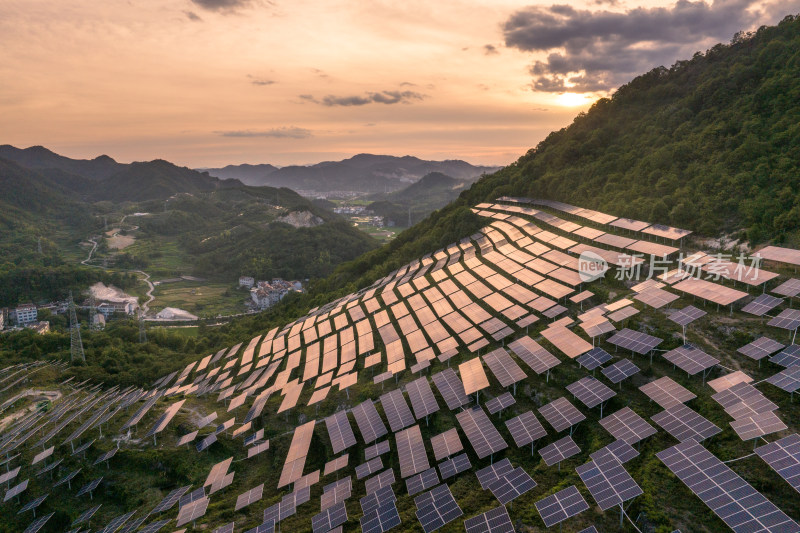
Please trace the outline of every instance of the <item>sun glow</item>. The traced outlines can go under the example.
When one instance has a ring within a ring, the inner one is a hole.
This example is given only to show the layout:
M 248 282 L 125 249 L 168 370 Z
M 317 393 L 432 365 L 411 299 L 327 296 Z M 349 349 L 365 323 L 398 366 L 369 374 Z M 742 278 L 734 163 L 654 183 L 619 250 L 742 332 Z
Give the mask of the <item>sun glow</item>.
M 591 103 L 591 96 L 584 93 L 570 93 L 566 92 L 558 95 L 556 99 L 557 104 L 564 107 L 576 107 L 585 105 Z

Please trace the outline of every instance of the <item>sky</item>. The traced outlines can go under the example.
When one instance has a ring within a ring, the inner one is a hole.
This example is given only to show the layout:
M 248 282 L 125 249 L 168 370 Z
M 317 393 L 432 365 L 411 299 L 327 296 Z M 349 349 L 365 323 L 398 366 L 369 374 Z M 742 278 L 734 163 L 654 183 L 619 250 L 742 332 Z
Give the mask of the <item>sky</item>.
M 637 75 L 660 65 L 668 66 L 721 42 L 729 42 L 736 32 L 778 22 L 787 14 L 800 12 L 800 0 L 718 0 L 712 1 L 594 0 L 560 3 L 507 0 L 326 0 L 0 0 L 0 143 L 24 147 L 40 144 L 69 157 L 92 158 L 104 153 L 122 162 L 163 159 L 194 168 L 244 163 L 308 164 L 366 153 L 418 156 L 427 159 L 463 159 L 476 164 L 503 165 L 514 161 L 552 131 L 567 126 L 576 114 Z

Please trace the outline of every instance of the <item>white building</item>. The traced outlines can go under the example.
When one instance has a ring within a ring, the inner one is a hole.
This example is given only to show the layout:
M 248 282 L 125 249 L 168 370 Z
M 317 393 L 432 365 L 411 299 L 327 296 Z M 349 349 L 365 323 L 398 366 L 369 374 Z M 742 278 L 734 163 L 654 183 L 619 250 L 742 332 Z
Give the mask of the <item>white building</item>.
M 250 289 L 255 285 L 255 281 L 253 277 L 247 276 L 241 276 L 239 279 L 239 287 L 245 287 L 249 289 Z
M 298 282 L 290 282 L 277 278 L 270 281 L 259 281 L 250 291 L 252 300 L 259 309 L 266 309 L 276 304 L 290 292 L 299 292 L 303 286 Z
M 38 321 L 38 310 L 34 304 L 23 304 L 15 308 L 16 322 L 18 326 L 24 326 Z
M 97 304 L 96 308 L 97 312 L 101 314 L 108 320 L 113 314 L 118 313 L 128 315 L 133 315 L 138 307 L 137 305 L 130 301 L 112 302 L 104 301 Z

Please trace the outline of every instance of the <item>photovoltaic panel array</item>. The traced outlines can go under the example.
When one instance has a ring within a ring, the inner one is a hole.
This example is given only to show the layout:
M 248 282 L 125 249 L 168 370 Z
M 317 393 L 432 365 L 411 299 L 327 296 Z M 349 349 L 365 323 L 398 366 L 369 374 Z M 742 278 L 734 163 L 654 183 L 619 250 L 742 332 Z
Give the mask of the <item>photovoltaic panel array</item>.
M 498 348 L 483 356 L 483 359 L 494 375 L 503 387 L 508 387 L 526 378 L 526 374 L 511 357 L 506 350 L 502 348 Z
M 387 434 L 388 431 L 372 401 L 368 399 L 353 408 L 352 412 L 354 416 L 365 443 L 370 443 Z
M 357 479 L 361 479 L 370 475 L 378 471 L 383 469 L 383 464 L 382 460 L 380 456 L 373 458 L 362 464 L 357 466 L 355 470 Z
M 655 455 L 696 495 L 735 532 L 747 533 L 767 531 L 798 532 L 800 528 L 796 523 L 698 442 L 690 439 L 658 453 Z
M 616 384 L 633 375 L 634 375 L 640 371 L 639 367 L 634 363 L 631 360 L 623 358 L 609 366 L 602 369 L 602 374 L 613 383 Z
M 624 464 L 639 455 L 639 452 L 629 444 L 622 440 L 617 440 L 589 455 L 593 461 L 601 461 L 610 455 L 622 464 Z
M 576 486 L 572 485 L 536 502 L 536 507 L 546 527 L 550 527 L 582 512 L 589 509 L 589 505 L 578 490 Z
M 537 374 L 542 374 L 553 368 L 559 364 L 560 360 L 529 337 L 522 337 L 509 344 L 509 348 L 518 356 Z
M 800 310 L 794 309 L 785 309 L 774 318 L 767 323 L 767 325 L 788 330 L 796 330 L 800 324 Z
M 480 459 L 507 448 L 507 444 L 502 437 L 484 411 L 479 406 L 464 410 L 456 415 L 457 420 L 473 448 Z
M 48 514 L 38 518 L 33 521 L 22 533 L 37 533 L 49 520 L 49 519 L 56 513 L 52 512 Z
M 539 412 L 558 433 L 586 419 L 585 415 L 572 405 L 567 398 L 561 397 L 539 408 Z
M 431 376 L 442 397 L 451 411 L 469 403 L 468 397 L 465 393 L 464 386 L 452 368 L 447 368 L 442 371 Z
M 798 492 L 800 492 L 800 435 L 795 433 L 788 436 L 755 449 L 755 453 L 760 457 L 777 473 Z
M 406 479 L 406 486 L 408 494 L 412 496 L 437 485 L 439 482 L 439 477 L 435 468 L 432 467 L 416 475 L 410 477 Z
M 598 380 L 589 376 L 587 376 L 567 386 L 567 390 L 572 394 L 580 401 L 590 409 L 601 404 L 616 395 L 614 391 Z
M 196 520 L 204 515 L 207 509 L 209 501 L 209 497 L 206 496 L 183 507 L 179 512 L 177 519 L 177 528 L 183 525 Z
M 510 392 L 506 392 L 486 402 L 485 405 L 489 413 L 490 414 L 494 414 L 516 403 L 515 399 Z
M 395 433 L 396 447 L 400 464 L 401 478 L 405 478 L 421 472 L 430 468 L 426 452 L 424 443 L 419 426 L 416 425 L 402 431 Z
M 706 312 L 696 307 L 690 305 L 680 310 L 670 314 L 668 318 L 673 322 L 681 326 L 685 326 L 707 314 Z
M 783 299 L 772 296 L 768 294 L 761 294 L 754 299 L 742 308 L 741 311 L 747 313 L 760 317 L 763 316 L 779 305 L 783 303 Z
M 369 460 L 386 453 L 390 450 L 390 445 L 388 440 L 385 440 L 370 446 L 365 449 L 365 459 Z
M 662 408 L 667 409 L 690 400 L 696 398 L 696 395 L 667 376 L 665 376 L 639 387 L 640 390 L 653 401 L 659 404 Z
M 347 521 L 347 512 L 345 502 L 340 502 L 312 517 L 312 529 L 314 533 L 325 533 L 343 524 Z
M 514 468 L 507 457 L 499 461 L 476 471 L 476 476 L 483 490 L 487 490 L 493 483 L 502 477 L 513 471 Z
M 465 520 L 464 523 L 466 533 L 514 533 L 515 530 L 505 506 L 502 505 L 498 507 L 474 517 Z
M 401 524 L 401 520 L 395 502 L 391 501 L 379 507 L 364 514 L 360 521 L 362 533 L 382 533 L 391 529 Z
M 345 449 L 350 447 L 356 444 L 356 439 L 348 419 L 346 411 L 340 411 L 324 419 L 331 442 L 334 454 L 338 454 Z
M 392 432 L 396 432 L 414 424 L 415 419 L 409 408 L 401 390 L 396 389 L 380 396 L 380 400 L 390 426 Z
M 390 468 L 366 480 L 365 481 L 366 494 L 370 494 L 384 487 L 389 486 L 395 483 L 395 477 L 393 469 Z
M 439 470 L 442 480 L 445 480 L 471 468 L 471 463 L 466 453 L 462 453 L 444 461 L 439 464 Z
M 584 483 L 600 508 L 604 511 L 614 506 L 619 505 L 643 493 L 643 491 L 628 473 L 620 462 L 609 453 L 598 460 L 593 460 L 580 466 L 576 470 L 581 479 Z
M 785 369 L 782 371 L 772 376 L 765 381 L 787 392 L 793 392 L 800 389 L 800 366 L 794 366 Z
M 634 444 L 656 433 L 658 431 L 629 407 L 626 407 L 600 420 L 600 424 L 604 428 L 616 439 L 622 440 L 630 444 Z
M 790 367 L 800 365 L 800 345 L 794 344 L 788 346 L 779 353 L 773 356 L 769 360 L 770 362 L 787 368 Z
M 786 424 L 782 422 L 774 411 L 766 411 L 768 412 L 759 413 L 737 419 L 730 423 L 731 426 L 737 434 L 742 440 L 748 440 L 757 438 L 787 429 Z
M 158 504 L 153 509 L 150 513 L 151 515 L 171 509 L 185 493 L 189 490 L 191 486 L 185 486 L 173 490 Z
M 416 507 L 417 507 L 416 516 L 422 526 L 425 533 L 429 533 L 439 528 L 463 515 L 463 512 L 456 502 L 448 486 L 443 484 L 413 499 Z
M 420 419 L 436 412 L 440 409 L 439 405 L 434 395 L 429 382 L 426 377 L 421 377 L 405 385 L 416 419 Z
M 787 297 L 794 297 L 800 294 L 800 280 L 792 278 L 783 283 L 775 288 L 771 290 L 772 293 Z
M 459 372 L 463 383 L 464 393 L 468 395 L 489 387 L 488 377 L 486 375 L 480 358 L 476 357 L 459 365 Z
M 391 501 L 395 501 L 397 499 L 391 486 L 387 485 L 361 498 L 359 501 L 363 513 L 365 514 Z
M 626 328 L 619 331 L 607 340 L 610 343 L 622 348 L 627 349 L 642 355 L 648 353 L 662 342 L 662 339 Z
M 740 382 L 713 395 L 712 398 L 724 408 L 729 415 L 736 419 L 755 414 L 777 410 L 778 406 L 772 402 L 759 390 L 749 383 L 745 382 Z
M 566 459 L 580 453 L 580 448 L 569 435 L 540 449 L 539 453 L 547 466 L 551 466 L 557 464 Z
M 701 441 L 714 435 L 721 432 L 720 428 L 684 404 L 679 403 L 651 417 L 654 422 L 655 422 L 671 435 L 682 442 L 689 440 Z
M 541 423 L 532 411 L 529 410 L 513 418 L 506 421 L 505 423 L 517 447 L 525 446 L 547 435 L 546 431 Z
M 491 484 L 488 488 L 501 504 L 506 505 L 518 497 L 536 487 L 538 485 L 523 468 L 517 467 Z
M 459 452 L 464 449 L 456 428 L 451 428 L 451 429 L 436 435 L 431 438 L 431 442 L 434 452 L 435 459 L 438 461 L 444 458 Z
M 594 370 L 609 361 L 613 357 L 601 348 L 597 347 L 576 358 L 576 361 L 584 368 L 590 371 Z
M 763 336 L 738 349 L 737 352 L 742 354 L 755 360 L 760 360 L 771 355 L 776 352 L 783 349 L 786 346 L 768 337 Z

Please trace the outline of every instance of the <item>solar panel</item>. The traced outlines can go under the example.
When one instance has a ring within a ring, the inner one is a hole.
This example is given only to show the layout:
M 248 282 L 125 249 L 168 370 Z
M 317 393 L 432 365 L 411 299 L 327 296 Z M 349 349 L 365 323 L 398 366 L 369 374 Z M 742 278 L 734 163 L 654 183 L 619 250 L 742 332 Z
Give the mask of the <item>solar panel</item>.
M 613 383 L 616 384 L 633 375 L 634 375 L 640 371 L 639 367 L 629 359 L 620 359 L 620 360 L 607 367 L 602 369 L 602 374 Z
M 518 497 L 536 487 L 538 485 L 523 468 L 517 467 L 511 472 L 500 478 L 488 487 L 501 504 L 506 505 Z
M 552 427 L 558 432 L 565 430 L 585 419 L 585 415 L 572 405 L 567 398 L 561 397 L 539 408 L 539 412 Z
M 742 440 L 748 440 L 758 438 L 773 433 L 787 429 L 786 424 L 782 422 L 774 411 L 768 411 L 737 419 L 730 423 L 731 426 L 737 434 Z
M 214 530 L 214 533 L 233 533 L 235 524 L 234 521 L 219 527 Z
M 116 517 L 109 522 L 99 533 L 112 533 L 116 531 L 132 517 L 137 511 L 134 510 L 130 512 Z
M 33 521 L 22 533 L 37 533 L 49 520 L 49 519 L 56 513 L 52 512 L 48 514 L 38 518 Z
M 598 380 L 589 376 L 587 376 L 567 386 L 566 389 L 589 408 L 599 405 L 616 395 L 614 391 Z
M 401 478 L 405 478 L 430 468 L 423 440 L 419 426 L 416 425 L 402 431 L 395 433 L 396 447 L 399 459 L 400 465 Z
M 351 496 L 352 492 L 352 481 L 350 476 L 329 484 L 324 487 L 320 502 L 321 512 L 343 501 Z
M 401 390 L 396 389 L 380 396 L 380 401 L 382 405 L 392 432 L 397 432 L 405 428 L 414 424 L 415 419 L 408 406 Z
M 517 447 L 525 446 L 547 435 L 546 431 L 533 412 L 529 410 L 513 418 L 506 421 L 505 423 Z
M 274 533 L 275 529 L 275 521 L 268 521 L 261 524 L 255 528 L 249 529 L 244 533 Z
M 613 357 L 601 348 L 597 347 L 580 356 L 576 360 L 579 364 L 579 365 L 590 371 L 594 370 L 610 360 Z
M 118 448 L 115 447 L 110 450 L 109 451 L 102 454 L 97 458 L 93 464 L 93 465 L 97 465 L 100 463 L 110 460 L 117 453 L 118 449 Z
M 767 379 L 766 381 L 787 392 L 794 392 L 800 388 L 800 366 L 794 366 L 785 369 Z
M 15 478 L 18 474 L 22 466 L 19 466 L 14 469 L 0 475 L 0 484 L 4 484 Z
M 435 458 L 437 461 L 463 450 L 463 446 L 456 429 L 452 427 L 451 429 L 436 435 L 431 438 L 431 444 L 433 448 Z
M 104 477 L 101 477 L 92 481 L 91 481 L 85 485 L 80 489 L 76 495 L 76 497 L 82 496 L 84 494 L 94 491 L 100 483 Z
M 70 483 L 72 479 L 73 479 L 79 474 L 82 469 L 80 468 L 69 473 L 56 482 L 53 486 L 54 488 L 64 484 L 65 483 Z
M 543 374 L 558 365 L 561 361 L 540 345 L 530 337 L 523 337 L 510 343 L 509 348 L 518 356 L 537 374 Z
M 38 497 L 24 505 L 17 513 L 18 514 L 31 510 L 36 508 L 43 503 L 45 499 L 49 496 L 49 493 Z
M 352 412 L 354 416 L 365 443 L 371 443 L 389 432 L 388 431 L 372 401 L 373 400 L 366 400 L 352 409 Z
M 750 384 L 745 382 L 741 382 L 713 395 L 712 398 L 724 408 L 734 419 L 741 417 L 736 415 L 741 413 L 745 416 L 751 414 L 777 410 L 778 406 L 772 402 L 760 391 Z M 743 404 L 748 407 L 742 410 Z
M 264 485 L 263 483 L 246 492 L 239 495 L 236 502 L 234 511 L 237 511 L 247 506 L 260 500 L 263 496 L 263 491 Z
M 209 502 L 209 497 L 205 496 L 185 506 L 179 511 L 177 519 L 177 528 L 183 525 L 196 520 L 204 515 L 207 509 Z
M 720 428 L 684 404 L 677 404 L 651 417 L 653 421 L 678 440 L 683 442 L 691 439 L 701 441 L 722 431 Z
M 449 409 L 453 410 L 469 403 L 467 396 L 464 391 L 464 386 L 452 368 L 447 368 L 442 371 L 431 376 L 433 381 Z
M 670 320 L 680 326 L 685 326 L 707 314 L 706 312 L 696 307 L 690 305 L 680 310 L 673 313 L 668 316 Z
M 169 493 L 160 503 L 156 505 L 150 513 L 151 515 L 157 513 L 162 512 L 171 508 L 175 505 L 178 501 L 190 488 L 190 486 L 186 486 L 174 490 Z
M 363 533 L 382 533 L 401 524 L 401 520 L 394 501 L 384 504 L 384 505 L 365 514 L 360 520 L 361 528 Z
M 590 454 L 590 458 L 594 461 L 601 461 L 606 460 L 609 456 L 614 458 L 622 464 L 624 464 L 630 460 L 638 456 L 640 453 L 629 444 L 622 440 L 617 440 Z
M 180 497 L 179 502 L 179 509 L 195 501 L 196 501 L 205 496 L 205 487 L 201 487 L 189 493 L 184 496 Z
M 786 437 L 759 447 L 754 450 L 767 464 L 798 492 L 800 492 L 800 435 L 795 433 Z
M 787 368 L 790 367 L 800 365 L 800 345 L 794 344 L 788 346 L 779 353 L 771 357 L 769 361 L 773 363 Z
M 697 347 L 691 344 L 684 344 L 684 345 L 671 350 L 663 354 L 664 358 L 671 363 L 685 371 L 690 375 L 696 374 L 714 366 L 719 363 L 719 360 L 709 355 Z
M 432 467 L 418 474 L 406 479 L 406 485 L 409 496 L 412 496 L 430 488 L 438 484 L 439 482 L 439 478 L 435 468 Z
M 370 446 L 365 449 L 365 459 L 369 460 L 386 453 L 390 450 L 390 445 L 388 440 L 385 440 Z
M 217 441 L 217 433 L 211 433 L 200 441 L 196 446 L 196 450 L 200 453 L 209 447 Z
M 661 343 L 662 339 L 626 328 L 619 331 L 606 341 L 610 343 L 622 348 L 631 350 L 633 352 L 643 355 L 649 352 Z
M 698 442 L 691 440 L 677 445 L 655 454 L 674 474 L 735 532 L 748 533 L 756 531 L 800 531 L 796 523 Z
M 772 293 L 787 297 L 794 297 L 800 294 L 800 280 L 792 278 L 783 283 L 775 288 L 771 290 Z
M 667 376 L 665 376 L 639 387 L 639 389 L 653 401 L 659 404 L 662 408 L 667 409 L 676 405 L 681 404 L 697 397 L 695 394 L 683 387 Z
M 566 436 L 540 449 L 539 453 L 547 465 L 550 466 L 557 464 L 566 459 L 579 453 L 580 453 L 580 449 L 570 436 Z
M 366 480 L 365 481 L 365 485 L 366 493 L 369 494 L 387 486 L 391 486 L 395 481 L 394 470 L 390 468 Z
M 391 486 L 385 486 L 363 497 L 359 501 L 363 513 L 365 514 L 387 503 L 396 501 L 396 497 Z
M 5 502 L 18 495 L 24 491 L 27 488 L 29 480 L 27 479 L 22 482 L 8 489 L 4 497 L 3 502 Z
M 627 443 L 632 445 L 656 433 L 658 431 L 629 407 L 626 407 L 604 418 L 599 421 L 602 427 L 608 431 L 615 439 L 622 440 Z
M 763 336 L 738 349 L 737 352 L 742 354 L 755 360 L 760 360 L 780 350 L 786 346 L 768 337 Z
M 314 533 L 325 533 L 346 522 L 347 520 L 347 510 L 344 502 L 340 502 L 316 515 L 312 519 L 312 528 Z
M 591 526 L 589 527 L 584 529 L 577 533 L 599 533 L 595 526 Z
M 574 484 L 536 502 L 536 507 L 546 527 L 550 527 L 582 512 L 589 509 L 589 506 Z
M 440 409 L 429 383 L 426 377 L 421 377 L 405 385 L 408 393 L 416 419 L 420 419 L 436 412 Z
M 163 519 L 165 520 L 160 520 L 149 524 L 140 530 L 138 533 L 157 533 L 161 529 L 168 523 L 172 520 L 169 519 Z
M 466 533 L 514 533 L 515 530 L 505 506 L 498 507 L 474 517 L 465 520 L 464 523 Z
M 800 310 L 792 309 L 785 309 L 774 318 L 767 323 L 767 325 L 788 330 L 796 330 L 800 324 Z
M 263 523 L 271 523 L 275 524 L 286 518 L 290 517 L 296 513 L 296 506 L 294 502 L 281 500 L 277 503 L 265 509 L 263 513 Z
M 340 411 L 324 419 L 326 427 L 331 441 L 334 455 L 338 454 L 345 449 L 350 447 L 356 444 L 356 439 L 348 419 L 346 411 Z
M 516 403 L 515 399 L 510 392 L 506 392 L 486 402 L 485 405 L 489 413 L 490 414 L 494 414 Z
M 761 294 L 754 299 L 742 308 L 741 311 L 747 313 L 760 317 L 764 315 L 782 303 L 783 303 L 783 299 L 772 296 L 768 294 Z
M 502 437 L 481 407 L 474 407 L 458 413 L 456 417 L 461 427 L 479 458 L 481 459 L 506 448 L 507 444 Z
M 356 467 L 356 475 L 357 479 L 361 479 L 369 475 L 382 469 L 384 465 L 380 456 L 373 458 L 366 462 L 361 464 Z
M 416 516 L 422 526 L 425 533 L 429 533 L 445 525 L 458 517 L 463 515 L 463 512 L 456 502 L 448 486 L 443 484 L 415 498 L 414 502 L 417 508 Z
M 655 287 L 651 287 L 633 296 L 633 299 L 637 300 L 656 309 L 658 309 L 666 305 L 679 298 L 679 295 L 672 293 L 660 288 Z
M 580 466 L 575 469 L 600 508 L 604 511 L 614 506 L 619 505 L 643 493 L 641 489 L 617 459 L 608 454 L 598 460 L 593 460 Z
M 439 470 L 442 480 L 445 480 L 471 468 L 471 463 L 466 453 L 462 453 L 444 461 L 439 464 Z
M 489 387 L 488 377 L 486 375 L 480 358 L 476 357 L 459 365 L 459 372 L 463 383 L 464 393 L 467 395 L 477 392 L 485 388 Z
M 499 461 L 476 471 L 476 476 L 483 490 L 487 490 L 489 486 L 502 477 L 512 472 L 514 468 L 507 457 Z
M 508 387 L 528 377 L 515 361 L 511 357 L 506 350 L 502 348 L 498 348 L 483 356 L 484 361 L 503 387 Z
M 71 525 L 74 526 L 90 520 L 93 515 L 98 511 L 102 504 L 101 504 L 87 510 L 80 515 L 75 521 L 73 521 Z
M 119 533 L 130 533 L 138 529 L 144 522 L 148 517 L 148 515 L 144 515 L 144 516 L 134 519 L 125 524 L 119 531 Z

